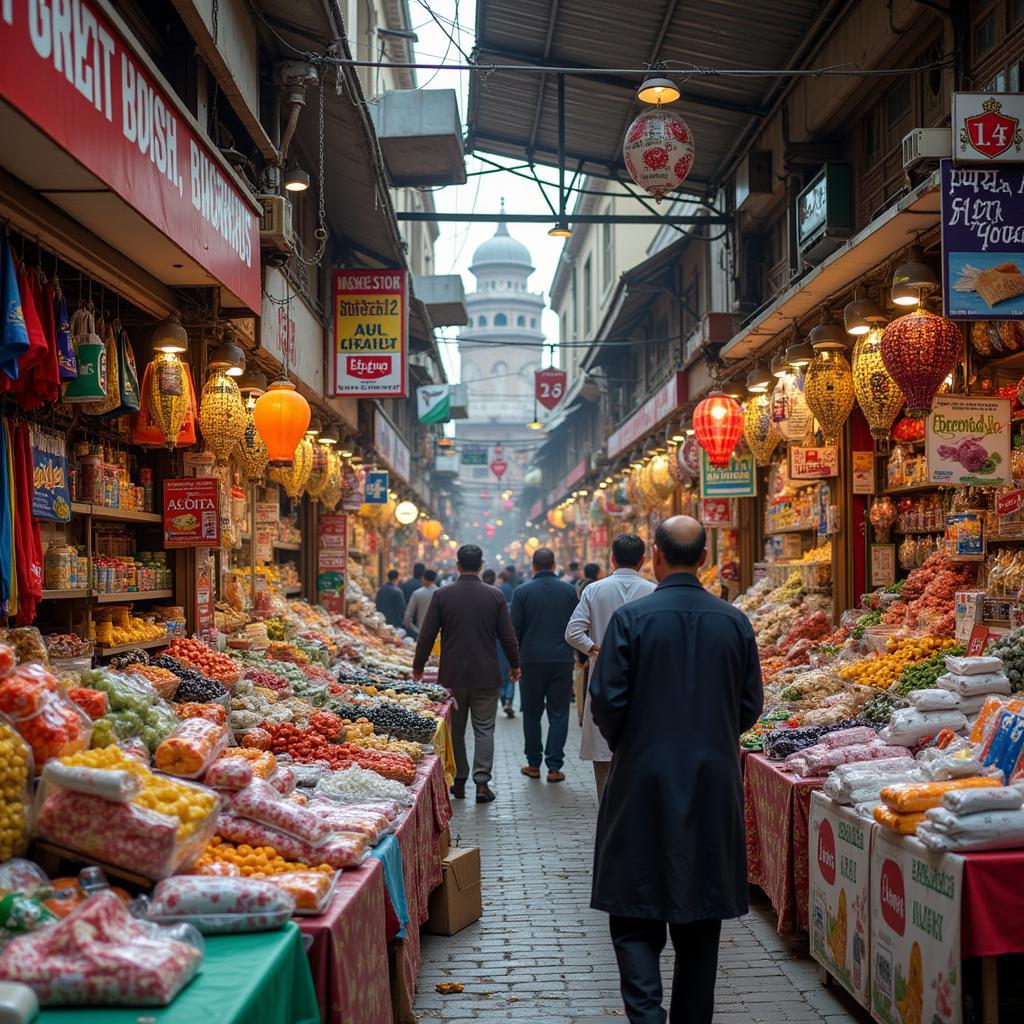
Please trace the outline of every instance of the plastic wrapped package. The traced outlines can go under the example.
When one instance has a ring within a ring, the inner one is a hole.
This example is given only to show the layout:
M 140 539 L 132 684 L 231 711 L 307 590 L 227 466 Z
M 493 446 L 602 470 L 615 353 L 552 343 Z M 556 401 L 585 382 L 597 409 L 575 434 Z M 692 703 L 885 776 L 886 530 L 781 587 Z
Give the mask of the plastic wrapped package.
M 218 759 L 235 758 L 241 758 L 248 761 L 254 778 L 267 779 L 277 769 L 277 757 L 270 751 L 247 747 L 231 746 L 221 752 Z
M 971 729 L 968 738 L 971 742 L 980 745 L 982 752 L 986 750 L 991 741 L 998 724 L 1001 712 L 1005 710 L 1015 713 L 1024 710 L 1024 700 L 1013 698 L 997 696 L 989 696 L 985 701 Z
M 7 649 L 11 651 L 20 668 L 26 667 L 28 663 L 38 663 L 44 666 L 48 661 L 48 653 L 46 644 L 38 628 L 31 626 L 10 628 L 0 630 L 0 640 Z M 2 660 L 5 665 L 9 659 L 5 653 Z
M 888 777 L 883 780 L 877 780 L 872 783 L 866 783 L 860 787 L 851 791 L 848 795 L 840 798 L 835 802 L 845 805 L 854 806 L 870 802 L 873 806 L 881 803 L 881 790 L 887 786 L 902 783 L 926 781 L 919 769 L 912 769 Z
M 937 689 L 923 689 L 912 691 L 907 698 L 912 707 L 922 711 L 955 710 L 962 710 L 960 707 L 961 699 L 959 694 L 949 690 L 935 688 Z
M 179 725 L 179 720 L 167 703 L 160 699 L 149 681 L 136 674 L 128 675 L 105 668 L 96 668 L 82 674 L 82 685 L 105 692 L 110 710 L 105 716 L 94 723 L 93 742 L 95 746 L 107 746 L 115 742 L 135 738 L 142 739 L 151 755 L 159 745 Z
M 12 713 L 8 716 L 10 722 L 31 749 L 36 772 L 40 771 L 47 760 L 53 757 L 62 757 L 87 749 L 89 745 L 92 731 L 92 723 L 86 714 L 62 692 L 40 691 L 40 701 L 35 711 L 22 716 Z
M 222 726 L 227 725 L 228 713 L 223 704 L 216 702 L 209 703 L 189 702 L 176 704 L 175 711 L 180 720 L 187 720 L 193 718 L 201 718 Z
M 402 815 L 402 807 L 396 801 L 390 800 L 370 800 L 355 804 L 345 805 L 353 810 L 364 811 L 383 814 L 392 824 Z
M 295 790 L 297 786 L 297 780 L 293 767 L 288 765 L 281 765 L 267 778 L 267 782 L 282 796 L 290 796 Z
M 362 803 L 368 800 L 381 799 L 393 800 L 405 807 L 412 803 L 412 794 L 409 788 L 400 783 L 385 779 L 374 772 L 355 766 L 350 768 L 325 774 L 315 786 L 313 795 L 343 803 Z
M 83 687 L 68 688 L 67 695 L 90 719 L 95 720 L 104 716 L 109 711 L 106 694 L 101 691 Z
M 22 855 L 27 848 L 30 836 L 32 812 L 31 783 L 34 771 L 32 751 L 13 725 L 0 715 L 0 863 Z
M 850 803 L 849 795 L 863 788 L 876 785 L 880 788 L 892 781 L 902 781 L 902 776 L 916 768 L 916 762 L 910 756 L 904 756 L 840 765 L 832 772 L 823 787 L 825 793 L 833 800 L 843 803 Z
M 966 697 L 975 696 L 983 694 L 999 694 L 1008 695 L 1011 691 L 1011 685 L 1007 676 L 1001 672 L 988 674 L 960 675 L 949 673 L 939 676 L 936 680 L 936 687 L 954 692 Z
M 924 778 L 929 781 L 945 781 L 953 779 L 994 774 L 986 768 L 979 759 L 973 756 L 962 756 L 936 751 L 941 755 L 934 758 L 921 760 L 921 770 Z
M 812 776 L 827 774 L 841 765 L 895 757 L 897 748 L 880 746 L 872 742 L 839 747 L 832 749 L 822 748 L 811 748 L 814 752 L 808 751 L 806 758 L 807 769 Z
M 883 788 L 880 797 L 889 808 L 900 813 L 908 813 L 922 811 L 941 805 L 944 793 L 959 789 L 973 789 L 998 788 L 1003 785 L 997 777 L 974 777 L 936 782 L 897 784 Z
M 393 832 L 392 821 L 382 812 L 359 807 L 339 805 L 326 800 L 312 800 L 306 806 L 306 811 L 329 825 L 332 830 L 344 832 L 356 832 L 367 836 L 371 846 L 375 846 L 382 837 Z
M 0 975 L 6 980 L 24 983 L 33 989 L 43 1006 L 163 1006 L 169 1004 L 198 971 L 204 955 L 201 937 L 192 929 L 169 930 L 134 919 L 113 892 L 106 891 L 95 894 L 55 926 L 13 939 L 0 956 Z M 173 936 L 189 936 L 190 942 Z
M 284 800 L 279 792 L 268 782 L 257 780 L 236 795 L 232 808 L 232 814 L 263 823 L 315 846 L 322 845 L 332 833 L 332 827 L 328 822 L 302 807 Z
M 873 810 L 874 819 L 882 826 L 901 835 L 914 835 L 919 825 L 925 821 L 925 814 L 921 812 L 900 813 L 883 806 L 876 806 Z
M 858 744 L 866 744 L 876 739 L 877 735 L 875 730 L 869 726 L 859 726 L 846 729 L 841 729 L 825 735 L 821 741 L 822 745 L 831 750 L 846 746 L 850 746 Z
M 926 712 L 911 707 L 894 711 L 887 726 L 880 731 L 879 739 L 888 744 L 907 747 L 912 747 L 946 729 L 961 731 L 967 729 L 967 720 L 960 711 L 942 711 Z
M 986 766 L 1000 769 L 1008 779 L 1015 768 L 1024 742 L 1024 716 L 1006 711 L 999 715 L 990 741 L 982 754 L 982 763 Z
M 968 790 L 954 790 L 943 795 L 942 807 L 957 815 L 971 815 L 982 812 L 1012 810 L 1017 810 L 1024 806 L 1024 793 L 1014 785 L 998 789 Z
M 21 858 L 14 858 L 0 864 L 0 890 L 26 892 L 30 892 L 37 888 L 49 885 L 49 879 L 45 872 L 34 862 Z
M 298 764 L 288 761 L 284 758 L 278 757 L 279 762 L 287 765 L 295 776 L 297 786 L 301 788 L 313 788 L 325 775 L 330 773 L 331 769 L 326 762 L 318 762 Z
M 930 809 L 927 813 L 925 821 L 918 830 L 917 836 L 929 849 L 939 851 L 956 851 L 1008 849 L 1024 846 L 1024 809 L 993 811 L 961 815 L 954 814 L 943 807 Z
M 333 868 L 349 868 L 358 867 L 370 853 L 366 836 L 353 833 L 333 833 L 325 845 L 315 846 L 259 822 L 229 814 L 221 814 L 217 830 L 221 837 L 235 843 L 273 847 L 284 857 L 314 866 L 323 864 Z
M 158 747 L 155 753 L 154 765 L 161 771 L 183 778 L 198 778 L 228 744 L 228 733 L 224 726 L 203 718 L 191 718 L 184 721 Z
M 294 899 L 296 911 L 311 914 L 319 914 L 326 910 L 326 905 L 335 887 L 337 875 L 327 875 L 321 872 L 302 871 L 278 873 L 267 880 L 290 895 Z
M 242 790 L 253 781 L 254 777 L 250 762 L 243 758 L 237 757 L 222 757 L 213 761 L 206 771 L 203 784 L 215 789 Z
M 189 923 L 203 934 L 222 934 L 270 930 L 278 928 L 291 918 L 296 906 L 295 898 L 280 887 L 263 880 L 240 877 L 220 877 L 204 875 L 189 875 L 165 879 L 156 885 L 146 913 L 147 919 L 162 924 Z
M 1001 673 L 1005 670 L 1003 662 L 999 657 L 987 656 L 974 657 L 960 656 L 947 656 L 944 661 L 948 672 L 956 675 L 969 676 L 997 673 Z
M 54 758 L 44 766 L 42 774 L 43 782 L 70 791 L 95 796 L 116 803 L 127 803 L 142 794 L 144 786 L 140 775 L 121 769 L 107 769 L 65 764 Z

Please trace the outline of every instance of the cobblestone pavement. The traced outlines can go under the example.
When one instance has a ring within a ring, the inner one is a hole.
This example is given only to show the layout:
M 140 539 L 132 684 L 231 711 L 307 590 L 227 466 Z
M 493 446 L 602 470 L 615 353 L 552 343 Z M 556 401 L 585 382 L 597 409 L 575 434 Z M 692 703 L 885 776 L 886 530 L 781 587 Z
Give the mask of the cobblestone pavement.
M 423 963 L 419 975 L 416 1015 L 423 1024 L 531 1020 L 539 1024 L 582 1024 L 625 1019 L 618 990 L 618 975 L 604 915 L 589 909 L 592 845 L 597 803 L 591 766 L 574 758 L 580 742 L 574 714 L 567 750 L 566 781 L 555 786 L 519 775 L 522 758 L 521 718 L 496 722 L 495 803 L 477 806 L 472 800 L 454 801 L 453 841 L 481 846 L 484 914 L 482 920 L 452 937 L 423 935 Z M 775 932 L 775 916 L 763 896 L 752 892 L 752 913 L 723 927 L 715 1024 L 784 1024 L 858 1024 L 869 1019 L 844 994 L 822 986 L 806 950 L 783 942 Z M 462 982 L 465 991 L 456 995 L 437 995 L 435 985 L 448 981 Z M 663 964 L 671 971 L 668 953 Z

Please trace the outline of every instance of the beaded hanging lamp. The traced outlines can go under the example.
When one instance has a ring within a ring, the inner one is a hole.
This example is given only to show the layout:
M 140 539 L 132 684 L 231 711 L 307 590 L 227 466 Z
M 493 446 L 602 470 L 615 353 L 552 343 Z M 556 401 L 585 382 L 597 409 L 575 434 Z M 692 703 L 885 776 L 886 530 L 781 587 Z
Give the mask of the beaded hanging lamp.
M 238 444 L 236 451 L 243 472 L 250 481 L 258 481 L 263 478 L 268 460 L 267 448 L 256 428 L 251 411 L 247 411 L 245 415 L 245 425 L 243 434 Z
M 176 352 L 161 351 L 154 359 L 150 382 L 149 404 L 153 422 L 163 434 L 168 448 L 174 448 L 189 410 L 190 401 L 186 367 Z
M 304 435 L 296 445 L 289 465 L 274 467 L 270 472 L 270 477 L 284 487 L 287 494 L 292 498 L 298 498 L 303 491 L 308 480 L 313 460 L 313 445 Z
M 215 364 L 201 394 L 199 406 L 199 424 L 205 446 L 215 457 L 218 463 L 223 463 L 234 451 L 244 435 L 246 423 L 245 405 L 235 380 L 226 373 L 226 367 L 222 364 Z
M 855 402 L 852 371 L 840 341 L 828 341 L 815 347 L 815 357 L 806 369 L 804 392 L 808 407 L 818 421 L 827 445 L 834 446 L 845 422 L 852 411 Z
M 693 426 L 697 440 L 706 453 L 712 466 L 723 468 L 728 466 L 734 450 L 743 430 L 743 413 L 738 402 L 721 392 L 713 392 L 696 406 L 693 416 Z
M 772 403 L 767 394 L 753 394 L 743 403 L 743 434 L 747 444 L 754 455 L 757 466 L 768 466 L 774 451 L 781 439 L 781 435 L 772 417 Z
M 807 404 L 805 393 L 805 375 L 802 369 L 782 374 L 771 395 L 771 415 L 782 441 L 801 443 L 813 432 L 813 424 L 814 418 Z
M 954 322 L 930 313 L 920 307 L 912 313 L 894 320 L 886 327 L 882 337 L 880 349 L 884 366 L 906 398 L 908 417 L 920 419 L 929 414 L 935 396 L 946 377 L 953 372 L 962 354 L 964 339 L 959 327 Z
M 852 369 L 856 399 L 868 423 L 872 437 L 878 440 L 887 440 L 892 426 L 904 402 L 904 395 L 885 366 L 881 351 L 883 328 L 875 323 L 869 333 L 858 337 L 854 348 Z

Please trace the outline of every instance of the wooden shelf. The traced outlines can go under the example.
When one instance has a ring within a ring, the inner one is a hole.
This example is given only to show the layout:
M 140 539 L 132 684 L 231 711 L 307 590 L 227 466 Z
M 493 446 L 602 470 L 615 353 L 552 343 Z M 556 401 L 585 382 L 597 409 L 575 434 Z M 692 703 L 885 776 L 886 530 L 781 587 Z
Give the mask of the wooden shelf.
M 274 541 L 273 546 L 274 550 L 279 550 L 293 552 L 297 552 L 301 550 L 301 543 L 293 543 L 278 541 Z
M 907 529 L 894 528 L 893 532 L 900 535 L 918 535 L 938 533 L 944 533 L 946 528 L 944 525 L 939 527 Z
M 775 530 L 766 530 L 764 535 L 771 536 L 800 533 L 817 532 L 818 528 L 816 524 L 805 526 L 780 528 Z
M 109 657 L 129 650 L 140 649 L 151 649 L 161 647 L 169 646 L 171 642 L 171 637 L 164 637 L 152 640 L 131 642 L 114 646 L 102 647 L 97 647 L 95 651 L 97 657 Z
M 86 589 L 70 589 L 66 590 L 50 589 L 44 589 L 42 595 L 42 600 L 65 600 L 88 599 L 93 595 L 93 591 Z
M 294 595 L 301 594 L 303 590 L 303 586 L 301 585 L 290 587 L 284 588 L 284 594 L 288 596 Z
M 108 603 L 130 603 L 136 601 L 158 600 L 172 598 L 174 593 L 172 589 L 159 589 L 161 590 L 142 591 L 118 593 L 96 593 L 96 601 L 101 604 Z
M 930 484 L 919 484 L 905 487 L 887 489 L 883 491 L 883 495 L 899 495 L 920 493 L 939 490 L 944 485 Z
M 73 514 L 91 514 L 92 507 L 89 503 L 75 502 L 71 502 L 71 510 Z
M 92 505 L 91 512 L 92 518 L 103 521 L 132 522 L 162 524 L 163 518 L 161 514 L 148 512 L 103 507 Z

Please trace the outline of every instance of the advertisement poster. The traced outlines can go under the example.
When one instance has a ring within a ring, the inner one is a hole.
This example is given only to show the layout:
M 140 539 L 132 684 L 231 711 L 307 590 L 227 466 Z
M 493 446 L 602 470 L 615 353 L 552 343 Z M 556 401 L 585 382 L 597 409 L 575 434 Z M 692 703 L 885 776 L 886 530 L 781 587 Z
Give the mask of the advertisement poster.
M 389 483 L 388 471 L 367 471 L 365 475 L 364 490 L 364 504 L 386 504 L 388 499 Z
M 757 479 L 756 466 L 753 454 L 749 452 L 732 457 L 728 466 L 724 468 L 713 467 L 708 460 L 706 452 L 700 449 L 700 494 L 702 499 L 711 498 L 756 497 Z
M 986 548 L 984 529 L 985 514 L 981 512 L 950 513 L 946 519 L 947 552 L 954 561 L 980 561 L 984 559 Z
M 347 552 L 347 517 L 344 513 L 322 514 L 319 521 L 319 543 L 317 587 L 321 604 L 330 611 L 342 613 L 344 609 L 344 595 Z
M 870 495 L 874 493 L 875 482 L 874 461 L 874 451 L 853 451 L 852 456 L 852 494 Z
M 863 1006 L 867 1007 L 870 999 L 869 982 L 869 965 L 870 863 L 873 826 L 849 809 L 835 804 L 821 793 L 811 793 L 809 816 L 809 884 L 810 946 L 812 957 Z
M 275 525 L 279 522 L 280 514 L 280 507 L 278 501 L 270 502 L 261 502 L 257 501 L 255 507 L 256 513 L 255 518 L 257 524 L 264 525 Z
M 1021 319 L 1024 312 L 1024 167 L 998 167 L 976 168 L 956 167 L 947 159 L 941 162 L 941 198 L 944 314 L 953 319 L 986 320 Z
M 708 527 L 732 528 L 736 525 L 734 520 L 733 503 L 730 499 L 720 498 L 711 498 L 702 500 L 700 517 L 703 524 Z
M 197 634 L 201 637 L 213 631 L 215 627 L 214 559 L 211 551 L 203 550 L 196 553 L 195 621 Z
M 220 543 L 220 517 L 219 510 L 220 480 L 212 477 L 188 477 L 164 480 L 163 532 L 165 548 L 198 547 L 217 547 Z
M 69 522 L 71 514 L 67 456 L 64 436 L 33 426 L 29 429 L 33 464 L 33 479 L 32 518 L 61 522 Z
M 1024 97 L 1019 94 L 1003 94 L 955 92 L 953 96 L 952 115 L 953 138 L 952 143 L 953 160 L 958 163 L 967 162 L 984 165 L 1001 162 L 1018 163 L 1024 161 L 1024 133 L 1021 129 L 1021 122 L 1024 117 Z
M 961 396 L 937 396 L 926 422 L 926 453 L 929 484 L 1001 487 L 1010 484 L 1011 404 L 1010 399 Z
M 790 457 L 790 478 L 795 484 L 801 481 L 825 479 L 838 476 L 838 448 L 834 446 L 816 447 L 800 447 L 791 445 L 789 449 Z
M 256 555 L 257 561 L 265 563 L 273 561 L 273 543 L 276 536 L 276 531 L 266 526 L 258 526 L 255 531 L 256 549 Z
M 963 860 L 955 855 L 930 853 L 915 838 L 899 836 L 883 828 L 876 828 L 871 860 L 871 1015 L 882 1024 L 908 1024 L 915 1021 L 930 1024 L 960 1024 L 962 1017 L 960 938 L 960 912 Z
M 408 291 L 407 272 L 403 270 L 360 270 L 335 270 L 334 277 L 333 395 L 367 398 L 395 398 L 408 396 L 407 364 L 408 348 Z
M 889 586 L 896 582 L 896 546 L 892 544 L 870 544 L 870 585 L 874 587 Z

